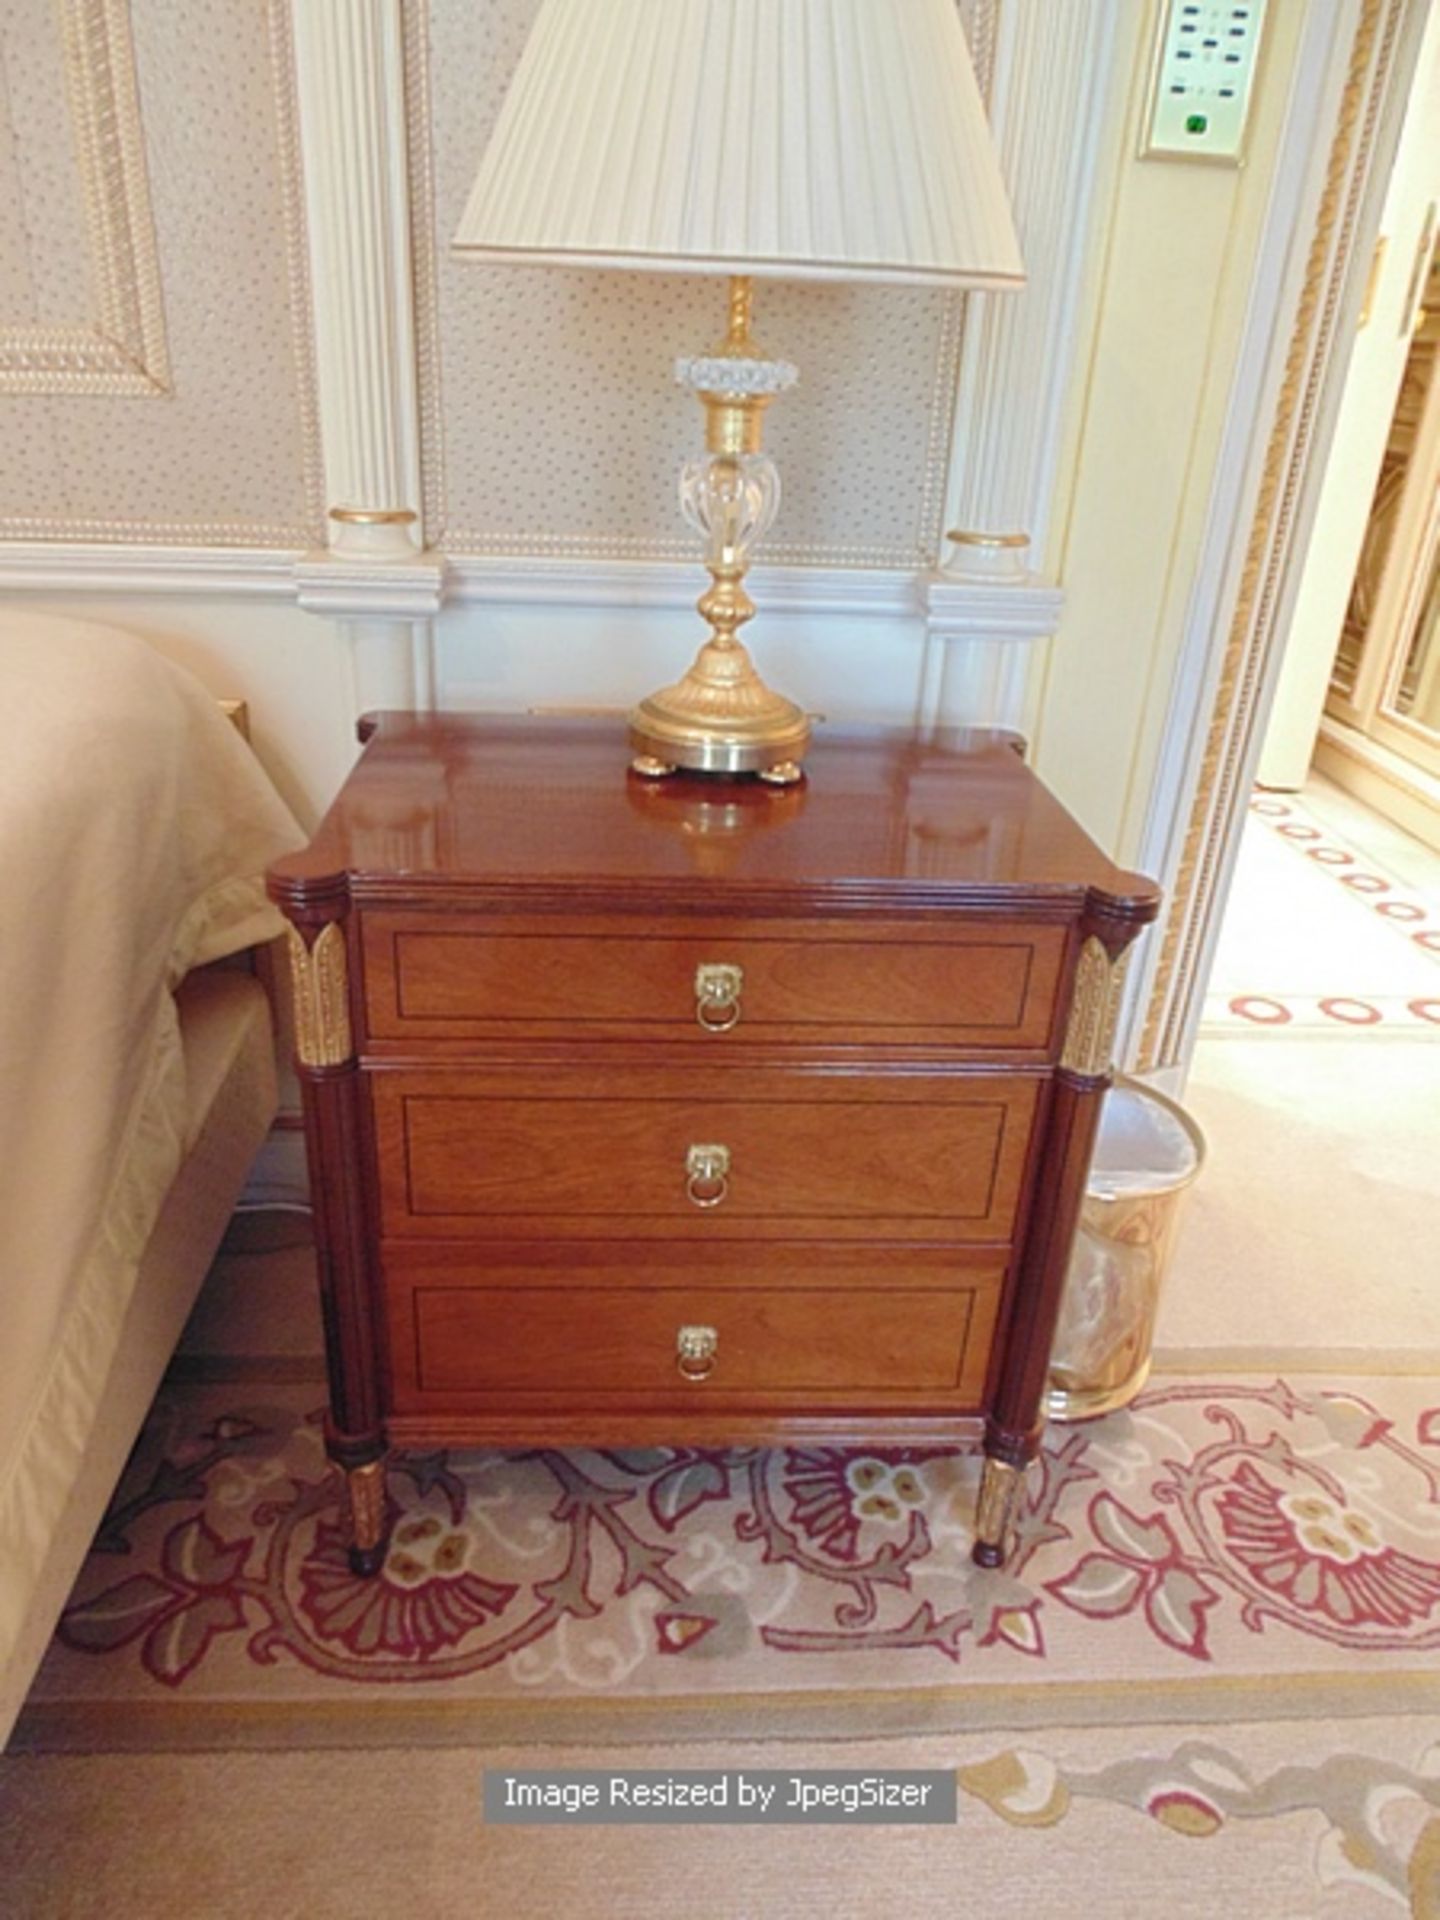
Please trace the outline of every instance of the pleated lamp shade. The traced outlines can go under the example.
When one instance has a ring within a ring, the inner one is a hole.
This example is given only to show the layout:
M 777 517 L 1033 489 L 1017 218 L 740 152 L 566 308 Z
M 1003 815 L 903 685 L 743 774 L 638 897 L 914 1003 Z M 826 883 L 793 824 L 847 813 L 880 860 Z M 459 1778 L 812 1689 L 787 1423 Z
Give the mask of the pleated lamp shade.
M 944 285 L 1012 287 L 1024 282 L 1022 257 L 954 0 L 543 0 L 455 238 L 457 253 L 507 261 Z

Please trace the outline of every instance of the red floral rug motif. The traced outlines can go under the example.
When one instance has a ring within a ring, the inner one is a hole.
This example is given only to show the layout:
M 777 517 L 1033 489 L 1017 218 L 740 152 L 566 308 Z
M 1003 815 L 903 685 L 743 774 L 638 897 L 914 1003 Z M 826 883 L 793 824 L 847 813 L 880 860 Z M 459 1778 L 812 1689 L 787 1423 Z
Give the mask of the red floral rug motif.
M 1360 1393 L 1343 1386 L 1175 1383 L 1148 1391 L 1131 1411 L 1085 1427 L 1053 1430 L 1027 1484 L 1014 1551 L 1002 1573 L 980 1573 L 969 1561 L 977 1461 L 940 1450 L 820 1448 L 396 1455 L 388 1481 L 395 1522 L 385 1567 L 369 1581 L 350 1573 L 337 1483 L 324 1462 L 316 1413 L 288 1389 L 265 1404 L 231 1405 L 236 1389 L 178 1388 L 162 1400 L 84 1570 L 36 1692 L 40 1702 L 95 1690 L 131 1697 L 240 1688 L 247 1697 L 412 1685 L 541 1693 L 930 1685 L 960 1667 L 978 1680 L 1161 1676 L 1207 1669 L 1251 1676 L 1398 1661 L 1440 1650 L 1440 1408 L 1426 1382 L 1395 1379 Z

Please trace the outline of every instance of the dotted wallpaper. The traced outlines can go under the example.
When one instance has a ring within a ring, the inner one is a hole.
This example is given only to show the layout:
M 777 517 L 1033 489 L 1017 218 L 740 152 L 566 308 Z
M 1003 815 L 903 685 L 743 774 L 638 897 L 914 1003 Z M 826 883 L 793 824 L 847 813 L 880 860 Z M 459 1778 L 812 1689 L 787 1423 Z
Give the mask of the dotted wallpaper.
M 705 351 L 725 330 L 724 282 L 716 279 L 487 266 L 450 259 L 449 246 L 484 145 L 539 4 L 534 0 L 407 0 L 408 70 L 427 517 L 435 542 L 453 552 L 671 558 L 695 552 L 675 497 L 677 467 L 703 444 L 700 406 L 672 382 L 675 356 Z M 920 290 L 758 284 L 754 330 L 767 350 L 799 364 L 801 381 L 766 416 L 766 446 L 779 462 L 784 497 L 764 554 L 774 562 L 911 567 L 931 561 L 939 545 L 946 463 L 964 307 L 963 296 Z
M 72 146 L 67 139 L 31 139 L 28 130 L 54 126 L 63 110 L 67 85 L 62 42 L 47 0 L 0 0 L 0 231 L 0 326 L 70 326 L 84 319 L 88 307 L 88 263 L 83 204 Z M 43 232 L 43 244 L 33 244 L 36 228 Z
M 0 393 L 0 533 L 7 537 L 305 546 L 319 537 L 323 516 L 311 389 L 298 170 L 293 161 L 286 0 L 131 0 L 129 11 L 140 141 L 153 225 L 166 354 L 163 382 L 130 393 Z M 31 324 L 82 328 L 95 312 L 95 264 L 87 244 L 85 196 L 63 84 L 62 22 L 86 21 L 88 0 L 0 0 L 0 74 L 6 106 L 0 136 L 10 148 L 0 175 L 0 245 L 7 263 L 0 281 L 0 337 Z M 104 10 L 123 24 L 125 9 Z

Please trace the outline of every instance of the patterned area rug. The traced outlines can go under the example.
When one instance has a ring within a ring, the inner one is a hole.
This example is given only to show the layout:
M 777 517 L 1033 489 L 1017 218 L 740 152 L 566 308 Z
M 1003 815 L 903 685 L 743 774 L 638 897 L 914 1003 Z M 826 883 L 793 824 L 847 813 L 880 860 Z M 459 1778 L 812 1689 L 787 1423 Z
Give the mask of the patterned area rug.
M 389 1478 L 396 1523 L 385 1569 L 371 1582 L 354 1578 L 345 1559 L 336 1483 L 324 1465 L 314 1387 L 172 1386 L 161 1394 L 15 1734 L 19 1748 L 99 1751 L 207 1746 L 810 1736 L 957 1729 L 1225 1723 L 1434 1712 L 1440 1705 L 1440 1389 L 1423 1378 L 1289 1384 L 1273 1379 L 1163 1383 L 1105 1422 L 1052 1432 L 1028 1486 L 1017 1547 L 1004 1573 L 981 1574 L 968 1561 L 978 1463 L 968 1454 L 919 1449 L 472 1453 L 397 1456 Z M 1058 1789 L 1010 1760 L 975 1790 L 1038 1815 Z M 1217 1809 L 1226 1796 L 1195 1759 L 1176 1788 Z

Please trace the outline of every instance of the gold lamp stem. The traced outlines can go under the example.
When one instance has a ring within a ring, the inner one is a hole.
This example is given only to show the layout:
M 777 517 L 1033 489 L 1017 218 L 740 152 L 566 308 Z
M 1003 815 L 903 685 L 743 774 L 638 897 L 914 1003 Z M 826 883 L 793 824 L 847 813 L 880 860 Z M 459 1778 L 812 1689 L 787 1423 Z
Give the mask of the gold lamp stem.
M 758 610 L 741 584 L 749 564 L 727 541 L 706 562 L 713 584 L 698 600 L 696 607 L 711 629 L 713 643 L 717 648 L 739 649 L 735 634 Z M 764 413 L 773 396 L 768 394 L 743 396 L 707 389 L 700 396 L 705 411 L 707 451 L 722 459 L 761 451 Z M 729 320 L 725 337 L 716 351 L 716 359 L 757 359 L 765 357 L 752 332 L 754 285 L 752 275 L 732 275 L 729 282 Z
M 738 648 L 740 644 L 735 637 L 737 630 L 752 618 L 756 611 L 755 604 L 741 584 L 747 569 L 743 560 L 735 556 L 730 558 L 711 558 L 706 563 L 714 584 L 697 601 L 697 609 L 710 626 L 714 645 L 724 648 Z
M 761 452 L 763 416 L 774 396 L 770 393 L 740 393 L 703 389 L 699 396 L 705 411 L 707 451 L 718 456 Z M 735 275 L 730 278 L 728 331 L 713 355 L 716 360 L 756 361 L 766 356 L 751 332 L 753 305 L 753 279 L 747 275 Z
M 728 350 L 740 356 L 751 357 L 759 353 L 751 334 L 751 322 L 753 307 L 753 278 L 749 275 L 731 275 L 729 290 L 730 316 L 725 345 Z

